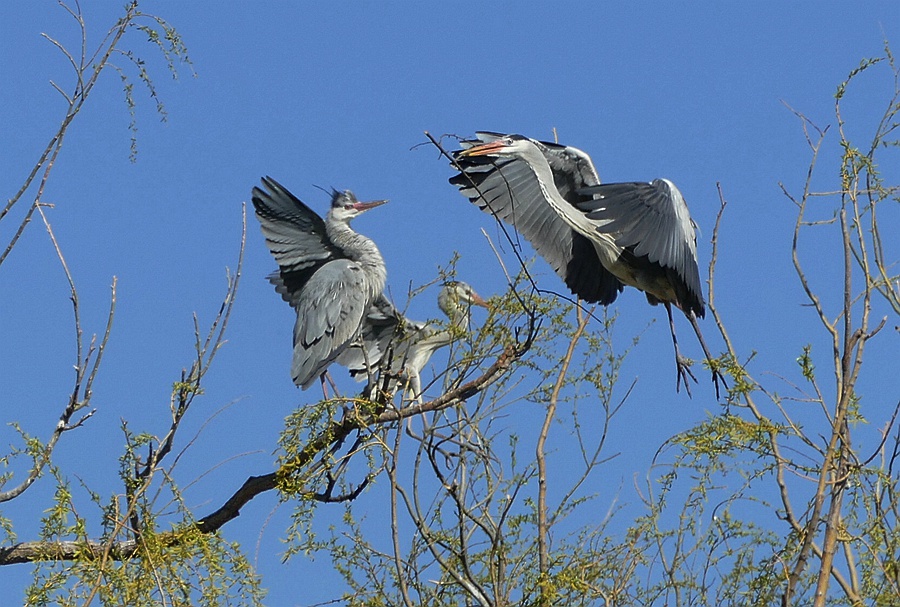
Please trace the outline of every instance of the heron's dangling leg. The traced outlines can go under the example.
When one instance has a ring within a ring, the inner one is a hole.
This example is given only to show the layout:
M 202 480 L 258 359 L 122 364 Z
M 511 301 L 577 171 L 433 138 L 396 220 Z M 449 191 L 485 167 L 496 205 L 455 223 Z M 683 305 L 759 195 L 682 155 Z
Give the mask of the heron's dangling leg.
M 375 400 L 378 389 L 378 382 L 380 378 L 379 370 L 371 360 L 370 362 L 368 349 L 360 336 L 354 343 L 361 349 L 363 356 L 366 373 L 366 385 L 360 397 L 370 400 Z M 388 358 L 391 354 L 390 348 L 388 351 Z
M 667 311 L 674 348 L 677 371 L 676 391 L 679 391 L 682 382 L 686 389 L 688 396 L 692 397 L 688 378 L 692 379 L 697 384 L 697 380 L 692 372 L 687 361 L 681 354 L 678 346 L 673 316 L 671 309 L 671 304 L 668 302 L 663 302 Z
M 326 382 L 330 385 L 336 396 L 338 395 L 338 390 L 336 384 L 328 371 L 327 370 L 321 374 L 320 379 L 323 395 L 323 400 L 328 400 L 329 398 Z
M 422 404 L 422 389 L 420 376 L 418 372 L 409 368 L 407 371 L 408 372 L 406 393 L 410 400 L 411 404 Z
M 696 317 L 693 313 L 686 314 L 697 336 L 705 356 L 711 367 L 712 371 L 712 377 L 715 387 L 717 400 L 720 396 L 719 381 L 720 379 L 723 386 L 728 390 L 728 386 L 725 380 L 725 378 L 712 363 L 713 359 L 703 337 L 698 323 Z

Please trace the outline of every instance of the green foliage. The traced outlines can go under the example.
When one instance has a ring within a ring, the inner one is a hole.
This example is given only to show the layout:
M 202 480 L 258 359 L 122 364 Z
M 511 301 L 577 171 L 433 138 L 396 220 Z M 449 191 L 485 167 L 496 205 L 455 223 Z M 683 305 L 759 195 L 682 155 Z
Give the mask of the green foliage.
M 780 434 L 787 434 L 790 430 L 785 426 L 779 426 L 765 419 L 749 421 L 735 415 L 725 413 L 709 417 L 707 421 L 673 437 L 669 442 L 682 448 L 681 459 L 688 458 L 692 464 L 704 469 L 727 472 L 729 465 L 724 463 L 721 458 L 749 452 L 761 456 L 771 456 L 770 441 Z
M 788 381 L 793 397 L 787 398 L 749 376 L 749 364 L 730 370 L 734 380 L 727 410 L 668 440 L 648 483 L 644 501 L 650 512 L 630 529 L 642 542 L 643 561 L 636 576 L 652 581 L 642 586 L 636 583 L 634 595 L 641 604 L 748 605 L 887 605 L 895 603 L 900 590 L 893 564 L 898 560 L 896 472 L 894 467 L 900 436 L 894 425 L 898 408 L 887 420 L 877 398 L 865 400 L 856 390 L 865 343 L 881 329 L 868 323 L 878 292 L 896 312 L 900 312 L 879 239 L 875 209 L 895 188 L 884 187 L 875 155 L 895 128 L 900 96 L 898 72 L 888 49 L 885 60 L 865 60 L 838 89 L 836 110 L 840 139 L 835 152 L 841 159 L 839 194 L 816 200 L 820 208 L 826 199 L 835 202 L 835 221 L 811 222 L 804 217 L 807 200 L 818 195 L 807 188 L 801 197 L 788 195 L 799 209 L 794 255 L 798 277 L 833 349 L 822 354 L 805 344 L 797 361 L 807 392 Z M 853 145 L 847 135 L 841 103 L 852 89 L 851 81 L 887 63 L 895 86 L 888 108 L 868 146 Z M 808 230 L 840 228 L 843 244 L 835 253 L 834 267 L 843 267 L 844 280 L 841 292 L 816 293 L 797 253 L 797 237 Z M 882 443 L 853 442 L 852 428 L 875 414 L 887 425 Z M 813 146 L 812 173 L 826 130 L 815 129 L 823 138 Z M 840 311 L 829 316 L 825 298 L 835 301 Z M 833 378 L 824 383 L 820 368 L 834 368 Z M 862 270 L 862 286 L 851 278 L 855 270 Z M 833 380 L 834 390 L 822 387 Z M 868 466 L 878 455 L 880 464 Z
M 811 353 L 812 346 L 808 344 L 803 347 L 803 352 L 800 357 L 797 358 L 797 361 L 800 366 L 803 377 L 810 382 L 814 381 L 815 369 Z
M 126 6 L 128 26 L 146 35 L 148 43 L 162 56 L 173 79 L 178 79 L 179 66 L 185 66 L 193 72 L 193 66 L 188 54 L 187 48 L 177 30 L 161 17 L 139 11 L 137 0 L 133 0 Z M 167 120 L 167 113 L 146 61 L 132 49 L 117 49 L 119 56 L 124 57 L 137 73 L 137 79 L 144 87 L 155 104 L 155 111 L 163 123 Z M 133 75 L 117 64 L 111 61 L 110 66 L 117 71 L 122 82 L 125 104 L 129 114 L 130 150 L 130 159 L 134 162 L 137 158 L 137 117 L 136 113 L 137 103 L 134 96 Z
M 56 482 L 54 504 L 44 513 L 39 540 L 46 548 L 34 571 L 34 580 L 25 592 L 25 605 L 82 605 L 96 599 L 103 605 L 142 606 L 171 605 L 261 605 L 263 594 L 259 579 L 237 545 L 226 542 L 217 535 L 200 533 L 173 480 L 162 470 L 141 478 L 132 474 L 144 463 L 137 450 L 152 444 L 151 437 L 130 435 L 126 430 L 126 449 L 121 461 L 120 480 L 126 488 L 125 494 L 110 495 L 103 504 L 98 494 L 90 493 L 97 520 L 103 521 L 99 539 L 92 539 L 87 515 L 79 512 L 74 494 L 67 480 L 54 468 L 50 469 Z M 175 509 L 161 521 L 157 512 Z
M 656 575 L 657 581 L 641 589 L 637 595 L 648 604 L 675 602 L 687 604 L 719 605 L 768 604 L 776 602 L 783 563 L 795 550 L 796 539 L 762 523 L 773 506 L 755 496 L 765 493 L 762 486 L 770 481 L 776 468 L 771 448 L 772 441 L 788 431 L 767 422 L 751 422 L 724 412 L 674 437 L 669 442 L 669 448 L 674 450 L 673 462 L 660 466 L 660 473 L 652 477 L 645 503 L 650 511 L 631 528 L 631 534 L 641 539 L 640 547 L 645 562 L 637 570 L 639 574 L 661 566 L 663 575 Z
M 613 384 L 623 357 L 612 352 L 613 317 L 602 317 L 599 328 L 581 334 L 571 355 L 559 350 L 558 343 L 579 334 L 579 317 L 572 306 L 560 306 L 554 298 L 512 290 L 490 299 L 491 311 L 483 326 L 453 351 L 443 390 L 451 389 L 521 336 L 533 313 L 542 321 L 530 350 L 476 399 L 392 425 L 378 436 L 383 460 L 379 482 L 392 496 L 390 509 L 379 508 L 378 517 L 369 517 L 371 494 L 360 507 L 347 501 L 342 525 L 332 528 L 329 538 L 303 546 L 329 555 L 350 589 L 340 599 L 347 605 L 398 605 L 409 599 L 413 604 L 454 605 L 470 603 L 478 597 L 496 603 L 545 604 L 548 599 L 591 605 L 636 559 L 634 545 L 620 549 L 615 539 L 603 533 L 609 520 L 587 531 L 576 526 L 561 535 L 551 554 L 551 570 L 541 574 L 535 542 L 538 525 L 537 469 L 529 450 L 523 456 L 523 429 L 506 423 L 513 406 L 546 409 L 552 399 L 561 409 L 551 429 L 557 445 L 548 455 L 556 461 L 582 461 L 583 480 L 598 470 L 602 441 L 589 433 L 581 434 L 579 408 L 588 407 L 595 428 L 598 415 L 608 423 L 615 411 Z M 568 488 L 555 487 L 548 515 L 553 526 L 562 526 L 578 512 L 586 512 L 595 496 L 582 492 L 580 480 Z M 311 435 L 320 435 L 331 416 L 314 408 L 291 416 L 283 445 L 310 440 L 300 429 L 314 427 Z M 374 539 L 384 534 L 389 524 L 391 537 L 386 544 Z M 535 440 L 534 428 L 525 429 L 530 446 Z M 527 385 L 520 379 L 527 370 L 530 376 Z M 296 460 L 298 451 L 294 448 L 288 458 Z M 570 371 L 560 376 L 564 361 Z

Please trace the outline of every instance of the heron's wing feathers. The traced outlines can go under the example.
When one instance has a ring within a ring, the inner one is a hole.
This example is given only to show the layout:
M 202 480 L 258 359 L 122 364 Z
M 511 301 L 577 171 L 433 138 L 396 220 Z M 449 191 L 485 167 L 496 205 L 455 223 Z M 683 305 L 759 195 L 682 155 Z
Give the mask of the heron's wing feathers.
M 337 259 L 329 262 L 323 266 L 310 278 L 303 288 L 303 297 L 296 297 L 298 318 L 294 330 L 294 354 L 292 368 L 292 375 L 296 383 L 306 388 L 344 351 L 357 336 L 367 307 L 364 273 L 359 265 L 347 259 Z
M 265 189 L 254 187 L 252 191 L 252 200 L 268 247 L 279 266 L 279 272 L 269 278 L 283 298 L 296 308 L 298 293 L 318 267 L 330 260 L 345 257 L 340 249 L 333 245 L 327 235 L 324 222 L 320 216 L 273 179 L 266 177 L 261 181 Z
M 462 172 L 451 178 L 450 182 L 460 188 L 461 193 L 468 198 L 481 209 L 514 226 L 558 272 L 564 267 L 571 252 L 571 229 L 553 210 L 546 202 L 533 172 L 524 161 L 508 158 L 469 157 L 457 159 Z
M 553 174 L 555 184 L 561 196 L 569 202 L 574 204 L 582 198 L 578 191 L 583 188 L 600 184 L 599 177 L 593 163 L 588 154 L 577 148 L 545 142 L 540 142 L 543 147 L 539 147 L 547 160 Z
M 297 308 L 299 298 L 303 287 L 319 266 L 313 266 L 309 268 L 292 272 L 279 270 L 271 273 L 266 277 L 269 282 L 274 285 L 276 292 L 280 294 L 283 300 L 289 303 L 292 307 Z
M 360 333 L 360 344 L 351 346 L 344 350 L 335 361 L 348 369 L 351 375 L 359 381 L 363 380 L 368 374 L 369 369 L 378 369 L 401 323 L 407 322 L 400 312 L 382 293 L 375 300 L 369 308 L 363 321 Z
M 603 266 L 598 257 L 593 244 L 584 236 L 572 230 L 572 241 L 571 254 L 567 262 L 563 278 L 570 290 L 582 300 L 593 303 L 595 302 L 605 306 L 613 303 L 624 287 L 623 283 Z
M 601 184 L 594 165 L 588 154 L 577 148 L 541 141 L 541 150 L 551 169 L 556 187 L 562 197 L 577 207 L 584 196 L 581 192 L 584 188 Z M 623 288 L 622 283 L 602 266 L 593 250 L 593 244 L 585 237 L 573 230 L 572 256 L 567 268 L 566 283 L 575 294 L 598 293 L 607 295 L 597 300 L 604 305 L 612 302 Z M 595 301 L 589 297 L 582 296 L 584 300 Z
M 693 299 L 702 302 L 700 281 L 697 260 L 695 228 L 681 193 L 670 181 L 662 179 L 657 179 L 649 183 L 639 182 L 604 184 L 584 188 L 579 191 L 590 198 L 578 204 L 579 209 L 586 213 L 586 217 L 598 223 L 597 230 L 614 236 L 618 245 L 631 251 L 635 256 L 642 257 L 667 269 L 673 270 Z
M 399 372 L 402 368 L 404 373 L 417 375 L 430 357 L 430 353 L 422 362 L 422 344 L 436 334 L 437 330 L 428 321 L 417 321 L 404 318 L 402 325 L 394 335 L 391 343 L 392 351 L 392 369 Z
M 525 161 L 517 158 L 489 158 L 485 156 L 457 157 L 456 162 L 461 171 L 449 181 L 458 187 L 462 193 L 481 209 L 514 226 L 567 284 L 571 290 L 584 300 L 606 304 L 611 303 L 622 288 L 621 283 L 602 266 L 590 243 L 571 229 L 546 201 L 535 173 Z M 489 135 L 479 132 L 479 142 L 463 142 L 464 149 L 483 142 Z M 587 250 L 593 254 L 584 255 Z
M 484 143 L 488 143 L 499 140 L 506 136 L 506 134 L 490 131 L 477 131 L 475 140 L 464 140 L 460 142 L 464 150 L 475 145 L 479 145 Z
M 433 334 L 435 330 L 428 322 L 409 319 L 395 310 L 398 316 L 398 321 L 392 325 L 390 331 L 382 330 L 379 335 L 382 359 L 388 353 L 391 357 L 391 369 L 395 372 L 407 366 L 412 348 L 422 340 Z

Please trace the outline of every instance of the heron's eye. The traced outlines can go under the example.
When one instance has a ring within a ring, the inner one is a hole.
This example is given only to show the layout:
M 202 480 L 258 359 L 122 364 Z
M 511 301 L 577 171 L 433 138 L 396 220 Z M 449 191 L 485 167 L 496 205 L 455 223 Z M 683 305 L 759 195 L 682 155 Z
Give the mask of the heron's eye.
M 352 203 L 346 203 L 344 206 L 345 209 L 349 210 L 355 207 L 354 206 Z

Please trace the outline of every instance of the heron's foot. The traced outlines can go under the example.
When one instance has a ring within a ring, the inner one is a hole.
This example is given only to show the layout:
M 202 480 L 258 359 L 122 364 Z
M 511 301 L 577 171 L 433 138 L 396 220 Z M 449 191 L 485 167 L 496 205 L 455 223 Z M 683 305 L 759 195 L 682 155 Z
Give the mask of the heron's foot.
M 676 384 L 676 392 L 679 392 L 682 384 L 683 384 L 689 397 L 692 398 L 690 386 L 688 379 L 689 377 L 694 383 L 698 383 L 696 378 L 690 368 L 691 363 L 685 358 L 676 352 L 677 379 Z

